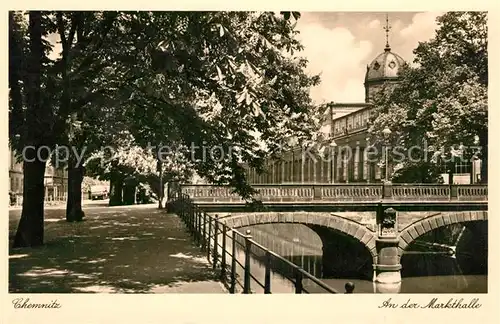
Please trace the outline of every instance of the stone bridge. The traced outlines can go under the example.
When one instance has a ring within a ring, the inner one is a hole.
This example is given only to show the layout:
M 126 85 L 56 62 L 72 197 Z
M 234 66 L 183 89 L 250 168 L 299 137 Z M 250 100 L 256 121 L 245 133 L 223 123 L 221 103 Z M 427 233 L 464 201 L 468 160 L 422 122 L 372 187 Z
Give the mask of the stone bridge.
M 375 213 L 366 212 L 323 213 L 317 212 L 249 212 L 245 213 L 237 213 L 226 215 L 220 215 L 219 219 L 230 227 L 237 228 L 263 224 L 282 223 L 303 224 L 313 229 L 318 226 L 327 228 L 349 236 L 363 244 L 372 256 L 375 264 L 377 255 L 376 243 L 378 232 Z M 404 212 L 398 213 L 397 224 L 399 240 L 398 249 L 398 257 L 400 258 L 407 247 L 423 234 L 441 227 L 454 224 L 481 221 L 487 221 L 488 211 L 465 211 L 431 212 Z
M 487 221 L 487 186 L 453 185 L 344 185 L 332 185 L 256 186 L 263 204 L 259 211 L 246 204 L 226 187 L 192 186 L 182 186 L 182 191 L 190 196 L 192 200 L 202 208 L 218 212 L 219 219 L 231 227 L 237 228 L 261 224 L 280 223 L 289 223 L 306 225 L 319 235 L 323 244 L 323 262 L 324 276 L 330 273 L 350 275 L 357 271 L 371 272 L 374 281 L 384 284 L 400 284 L 401 257 L 407 248 L 421 236 L 431 231 L 454 224 L 468 225 Z M 338 260 L 349 260 L 342 263 Z

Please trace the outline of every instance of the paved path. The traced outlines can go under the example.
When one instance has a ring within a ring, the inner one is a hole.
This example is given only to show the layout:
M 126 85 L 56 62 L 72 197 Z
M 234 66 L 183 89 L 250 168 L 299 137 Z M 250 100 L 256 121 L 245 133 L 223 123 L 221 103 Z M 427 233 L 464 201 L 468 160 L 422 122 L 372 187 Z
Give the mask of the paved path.
M 156 209 L 156 205 L 143 205 L 120 207 L 106 207 L 102 201 L 85 205 L 86 221 L 79 223 L 68 223 L 64 220 L 65 208 L 57 208 L 46 210 L 45 223 L 45 246 L 32 249 L 9 249 L 9 291 L 32 293 L 42 292 L 51 293 L 87 292 L 116 293 L 126 292 L 133 293 L 227 293 L 198 247 L 194 246 L 190 237 L 186 232 L 184 225 L 177 216 Z M 9 210 L 9 237 L 13 237 L 20 216 L 21 210 Z

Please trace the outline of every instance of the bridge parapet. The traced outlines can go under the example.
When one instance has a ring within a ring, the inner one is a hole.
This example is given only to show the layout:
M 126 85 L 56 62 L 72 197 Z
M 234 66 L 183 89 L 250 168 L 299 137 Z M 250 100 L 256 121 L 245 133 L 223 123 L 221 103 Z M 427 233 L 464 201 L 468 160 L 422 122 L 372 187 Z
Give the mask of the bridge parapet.
M 412 201 L 417 202 L 457 201 L 462 202 L 483 202 L 488 200 L 488 194 L 487 185 L 451 185 L 429 184 L 390 184 L 303 184 L 253 185 L 258 192 L 255 197 L 263 202 L 369 202 L 379 201 L 383 199 L 398 202 Z M 195 202 L 206 203 L 244 203 L 240 196 L 234 192 L 233 188 L 227 186 L 197 185 L 181 185 L 182 192 L 190 196 Z

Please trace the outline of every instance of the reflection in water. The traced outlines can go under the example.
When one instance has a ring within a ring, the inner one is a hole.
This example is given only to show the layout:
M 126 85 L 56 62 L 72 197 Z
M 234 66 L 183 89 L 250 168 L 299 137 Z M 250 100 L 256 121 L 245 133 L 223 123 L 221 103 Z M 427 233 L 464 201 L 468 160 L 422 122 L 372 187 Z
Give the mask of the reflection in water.
M 450 226 L 428 233 L 409 247 L 409 251 L 402 257 L 401 262 L 403 266 L 400 293 L 487 293 L 487 254 L 486 245 L 487 237 L 485 228 L 480 229 L 483 233 L 467 229 L 463 226 Z M 308 227 L 298 224 L 267 224 L 250 227 L 253 239 L 263 245 L 306 270 L 337 290 L 343 293 L 346 281 L 352 281 L 356 284 L 355 293 L 372 293 L 376 291 L 373 281 L 361 277 L 325 278 L 322 266 L 322 242 L 316 233 Z M 281 273 L 290 275 L 290 269 L 274 264 L 274 268 L 279 268 Z M 294 291 L 292 285 L 282 280 L 282 284 L 287 287 L 280 292 Z M 314 287 L 310 287 L 309 292 L 325 292 Z M 254 261 L 258 263 L 259 258 L 255 257 Z M 253 267 L 263 267 L 262 264 Z M 275 279 L 272 279 L 276 289 Z M 303 286 L 308 287 L 306 281 Z

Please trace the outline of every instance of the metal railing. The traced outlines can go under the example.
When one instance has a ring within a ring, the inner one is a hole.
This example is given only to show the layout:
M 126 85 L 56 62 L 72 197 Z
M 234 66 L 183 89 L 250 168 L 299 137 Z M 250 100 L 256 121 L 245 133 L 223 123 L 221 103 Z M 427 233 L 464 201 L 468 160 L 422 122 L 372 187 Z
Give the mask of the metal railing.
M 303 269 L 253 240 L 249 230 L 244 234 L 228 226 L 218 219 L 217 215 L 211 216 L 196 206 L 187 194 L 177 193 L 170 205 L 171 210 L 178 215 L 186 225 L 189 232 L 193 237 L 195 242 L 206 254 L 208 261 L 212 264 L 213 270 L 219 271 L 220 279 L 232 295 L 240 291 L 245 294 L 253 293 L 259 289 L 266 294 L 272 294 L 272 276 L 277 275 L 292 285 L 294 292 L 298 294 L 315 292 L 330 293 L 339 293 L 339 292 Z M 353 293 L 354 285 L 349 282 L 346 286 L 346 293 Z M 256 261 L 263 264 L 264 269 L 262 274 L 262 267 L 256 267 Z

